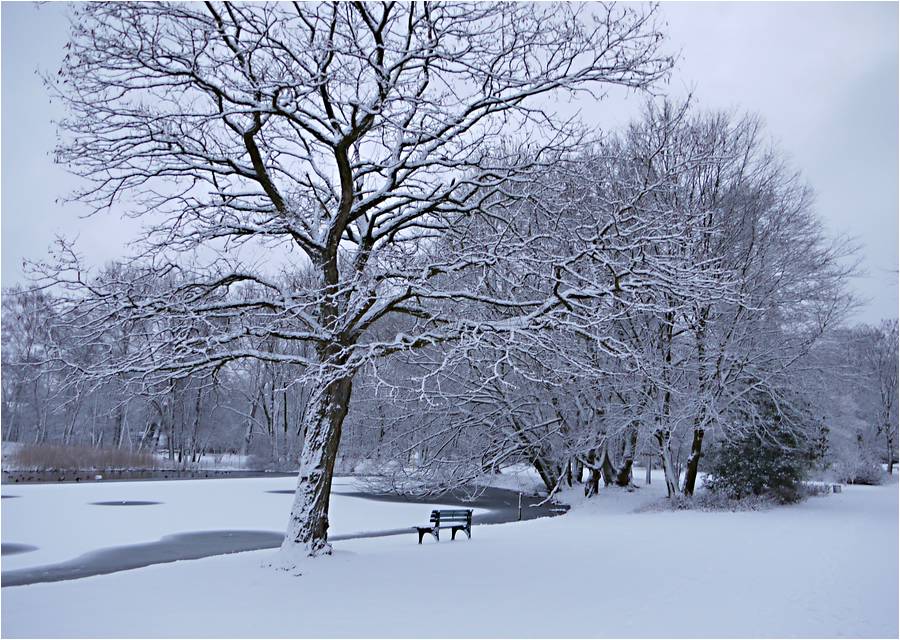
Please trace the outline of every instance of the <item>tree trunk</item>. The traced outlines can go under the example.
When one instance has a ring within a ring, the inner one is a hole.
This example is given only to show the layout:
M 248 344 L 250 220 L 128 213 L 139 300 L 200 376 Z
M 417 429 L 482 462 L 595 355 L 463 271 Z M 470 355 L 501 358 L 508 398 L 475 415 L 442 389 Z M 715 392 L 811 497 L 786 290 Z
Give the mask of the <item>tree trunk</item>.
M 249 454 L 251 442 L 252 442 L 253 429 L 259 405 L 259 398 L 258 396 L 254 399 L 249 418 L 247 421 L 247 427 L 242 442 L 241 455 L 246 456 Z
M 890 422 L 887 424 L 886 431 L 887 456 L 888 472 L 889 476 L 892 476 L 894 461 L 893 448 L 893 433 Z
M 589 470 L 589 478 L 585 486 L 585 496 L 590 497 L 599 493 L 599 484 L 601 476 L 600 470 L 594 466 L 596 459 L 596 449 L 591 449 L 587 455 L 587 459 Z
M 158 438 L 157 423 L 151 420 L 148 424 L 140 441 L 138 448 L 139 451 L 151 451 L 155 450 L 154 441 Z
M 510 422 L 519 440 L 522 444 L 525 451 L 529 453 L 531 457 L 531 462 L 543 482 L 549 493 L 556 489 L 562 472 L 557 466 L 549 457 L 544 455 L 544 447 L 531 443 L 525 430 L 519 422 L 514 416 L 510 416 Z
M 549 462 L 545 461 L 540 454 L 535 454 L 532 460 L 532 464 L 539 475 L 544 484 L 547 489 L 548 493 L 553 491 L 558 485 L 560 471 L 556 469 L 556 466 Z
M 33 396 L 37 422 L 37 429 L 34 441 L 34 444 L 43 444 L 46 439 L 47 421 L 47 411 L 45 403 L 40 402 L 38 390 L 39 382 L 35 381 L 33 388 Z
M 282 389 L 282 399 L 283 413 L 282 417 L 283 421 L 283 434 L 285 451 L 288 451 L 289 425 L 289 409 L 287 388 Z
M 282 558 L 292 566 L 300 554 L 307 556 L 330 554 L 331 548 L 327 541 L 329 500 L 334 466 L 340 440 L 342 425 L 348 409 L 352 385 L 352 375 L 329 382 L 321 389 L 314 392 L 309 401 L 304 447 L 301 455 L 298 482 L 287 531 L 281 550 Z
M 97 395 L 95 395 L 93 401 L 90 424 L 90 429 L 89 434 L 91 448 L 95 443 L 96 436 L 96 432 L 98 409 L 98 402 Z
M 3 439 L 8 441 L 17 442 L 19 438 L 19 422 L 20 402 L 22 383 L 17 383 L 14 388 L 13 397 L 11 403 L 8 403 L 9 410 L 7 414 L 8 418 L 3 426 L 5 429 L 5 436 Z
M 579 483 L 583 483 L 583 478 L 584 466 L 580 460 L 576 458 L 572 461 L 573 471 L 573 478 L 574 482 Z
M 683 492 L 685 496 L 692 496 L 695 490 L 696 477 L 698 472 L 699 462 L 702 456 L 702 443 L 704 435 L 704 430 L 699 428 L 694 430 L 692 444 L 691 453 L 687 463 Z
M 604 440 L 604 442 L 601 446 L 600 451 L 600 462 L 599 460 L 600 473 L 605 487 L 607 487 L 614 483 L 616 474 L 616 470 L 610 459 L 608 451 L 608 441 Z
M 660 447 L 659 453 L 663 467 L 668 497 L 674 496 L 678 490 L 678 478 L 671 458 L 670 443 L 667 434 L 658 431 L 655 435 Z
M 625 436 L 625 445 L 622 464 L 617 473 L 616 478 L 616 485 L 623 487 L 632 485 L 632 474 L 634 458 L 637 444 L 637 428 L 631 427 Z
M 175 431 L 174 408 L 174 397 L 171 403 L 173 407 L 171 411 L 169 411 L 168 419 L 166 427 L 167 435 L 167 441 L 168 457 L 170 461 L 175 461 L 175 455 L 174 449 L 175 443 Z
M 68 415 L 66 425 L 63 436 L 63 444 L 66 446 L 70 445 L 74 432 L 78 416 L 80 411 L 83 398 L 82 394 L 80 392 L 76 392 L 78 395 L 72 400 L 73 404 L 71 408 L 71 412 Z

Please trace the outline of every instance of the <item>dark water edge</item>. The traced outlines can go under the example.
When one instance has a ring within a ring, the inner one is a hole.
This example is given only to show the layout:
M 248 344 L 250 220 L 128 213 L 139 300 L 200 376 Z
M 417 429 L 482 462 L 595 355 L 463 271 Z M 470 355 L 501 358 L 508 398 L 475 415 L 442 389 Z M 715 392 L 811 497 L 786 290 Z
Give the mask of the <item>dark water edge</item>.
M 38 549 L 38 547 L 31 545 L 16 543 L 0 543 L 0 555 L 4 556 L 30 552 Z

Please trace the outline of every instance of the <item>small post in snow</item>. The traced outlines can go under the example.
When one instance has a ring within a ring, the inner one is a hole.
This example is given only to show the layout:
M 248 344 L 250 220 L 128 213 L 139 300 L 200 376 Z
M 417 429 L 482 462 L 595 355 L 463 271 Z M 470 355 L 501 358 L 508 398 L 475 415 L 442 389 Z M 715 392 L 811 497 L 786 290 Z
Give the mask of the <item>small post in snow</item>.
M 521 521 L 522 519 L 522 494 L 521 490 L 518 494 L 518 520 Z
M 650 485 L 651 483 L 652 456 L 652 454 L 645 454 L 646 458 L 646 485 Z

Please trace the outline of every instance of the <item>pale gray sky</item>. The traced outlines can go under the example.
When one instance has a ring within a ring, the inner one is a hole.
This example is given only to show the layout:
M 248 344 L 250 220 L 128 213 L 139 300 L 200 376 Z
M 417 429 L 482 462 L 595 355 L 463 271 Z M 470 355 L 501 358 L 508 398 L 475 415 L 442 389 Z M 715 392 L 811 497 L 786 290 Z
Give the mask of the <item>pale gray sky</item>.
M 898 315 L 898 3 L 747 3 L 687 2 L 662 4 L 660 11 L 672 50 L 680 50 L 681 58 L 667 90 L 677 97 L 693 91 L 699 107 L 757 112 L 764 118 L 771 136 L 816 190 L 818 209 L 830 232 L 852 234 L 862 243 L 867 276 L 853 281 L 858 294 L 868 300 L 857 319 L 870 322 Z M 56 133 L 51 120 L 60 115 L 59 106 L 50 102 L 35 70 L 56 70 L 67 37 L 66 4 L 2 3 L 2 253 L 2 286 L 9 286 L 23 279 L 22 258 L 41 258 L 57 233 L 79 237 L 80 251 L 96 264 L 122 254 L 122 244 L 135 234 L 138 224 L 111 214 L 85 220 L 80 206 L 56 204 L 76 182 L 51 160 Z M 609 128 L 623 124 L 639 109 L 641 99 L 613 96 L 609 101 L 582 109 L 584 120 Z

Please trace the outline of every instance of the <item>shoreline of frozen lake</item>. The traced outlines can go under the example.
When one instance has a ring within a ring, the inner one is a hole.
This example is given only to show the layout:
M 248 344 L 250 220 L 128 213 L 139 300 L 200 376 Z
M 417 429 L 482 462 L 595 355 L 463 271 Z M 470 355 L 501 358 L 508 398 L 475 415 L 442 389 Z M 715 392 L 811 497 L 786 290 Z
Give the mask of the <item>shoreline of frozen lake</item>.
M 45 485 L 17 486 L 13 506 L 4 501 L 2 534 L 4 551 L 2 579 L 3 587 L 87 577 L 162 563 L 279 546 L 284 533 L 277 521 L 287 518 L 293 491 L 294 478 L 267 478 L 197 482 L 179 481 L 162 484 L 156 481 L 78 485 Z M 475 525 L 516 520 L 517 493 L 490 487 L 474 500 L 465 502 L 450 495 L 426 498 L 403 498 L 363 492 L 352 477 L 336 477 L 331 509 L 331 539 L 336 541 L 354 538 L 412 534 L 412 525 L 425 523 L 433 507 L 473 507 Z M 556 504 L 533 506 L 528 499 L 523 503 L 523 519 L 557 515 Z M 50 521 L 55 512 L 71 524 L 62 536 Z M 359 505 L 360 500 L 374 501 L 369 505 Z
M 433 620 L 453 619 L 455 637 L 897 637 L 898 484 L 876 487 L 848 486 L 842 492 L 760 512 L 633 512 L 637 506 L 659 496 L 665 488 L 656 484 L 635 491 L 607 490 L 561 517 L 479 527 L 471 541 L 417 545 L 413 536 L 350 540 L 335 543 L 335 556 L 307 561 L 300 577 L 262 567 L 274 552 L 258 551 L 167 564 L 86 579 L 3 589 L 3 637 L 445 637 Z M 389 507 L 386 503 L 359 500 L 350 504 Z
M 285 531 L 292 497 L 270 491 L 291 490 L 296 486 L 296 477 L 268 478 L 109 482 L 85 484 L 42 484 L 3 486 L 3 492 L 12 491 L 17 498 L 2 501 L 2 541 L 37 546 L 37 551 L 2 558 L 3 571 L 65 562 L 87 553 L 111 547 L 154 542 L 167 535 L 223 530 Z M 331 534 L 344 534 L 397 527 L 397 522 L 415 524 L 428 514 L 420 505 L 387 505 L 339 495 L 342 491 L 357 491 L 354 478 L 339 477 L 335 479 L 330 512 Z M 117 500 L 157 502 L 162 504 L 137 507 L 98 506 L 90 503 Z

